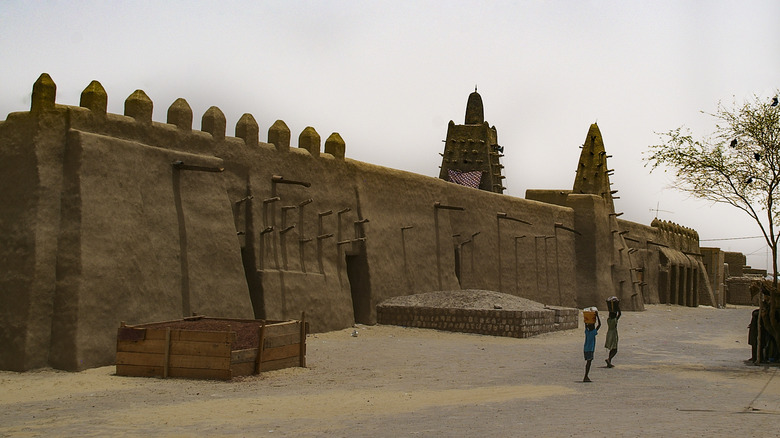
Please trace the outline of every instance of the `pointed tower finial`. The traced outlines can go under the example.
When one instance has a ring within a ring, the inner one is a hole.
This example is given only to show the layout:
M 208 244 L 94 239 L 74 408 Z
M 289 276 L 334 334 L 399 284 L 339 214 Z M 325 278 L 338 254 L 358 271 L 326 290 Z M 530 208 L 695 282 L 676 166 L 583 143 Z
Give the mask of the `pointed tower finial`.
M 465 119 L 465 124 L 469 125 L 474 124 L 480 124 L 484 123 L 484 114 L 483 103 L 481 97 L 475 89 L 475 92 L 471 93 L 468 98 Z
M 612 172 L 607 165 L 607 158 L 610 157 L 606 153 L 601 132 L 597 124 L 593 123 L 590 127 L 582 148 L 578 167 L 573 188 L 574 194 L 593 194 L 602 196 L 607 203 L 610 212 L 614 212 L 613 196 L 613 192 L 610 187 L 609 177 Z

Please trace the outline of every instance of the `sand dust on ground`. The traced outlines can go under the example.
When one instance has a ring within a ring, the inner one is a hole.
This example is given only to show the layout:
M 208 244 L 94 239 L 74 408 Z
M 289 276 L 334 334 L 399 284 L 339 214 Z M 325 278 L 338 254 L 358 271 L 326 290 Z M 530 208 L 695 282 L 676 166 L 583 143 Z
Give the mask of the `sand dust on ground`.
M 653 305 L 643 312 L 624 312 L 619 324 L 620 345 L 613 369 L 605 368 L 606 349 L 598 348 L 591 373 L 592 383 L 583 383 L 582 328 L 524 339 L 506 338 L 389 326 L 364 326 L 307 336 L 307 368 L 291 368 L 225 382 L 114 376 L 114 367 L 104 367 L 73 373 L 45 369 L 24 373 L 0 372 L 0 436 L 345 436 L 385 437 L 408 436 L 579 436 L 583 430 L 599 436 L 685 436 L 706 434 L 710 436 L 775 436 L 780 422 L 780 379 L 777 367 L 747 365 L 743 361 L 751 355 L 746 341 L 750 307 L 719 309 Z M 598 347 L 604 346 L 605 326 L 597 338 Z

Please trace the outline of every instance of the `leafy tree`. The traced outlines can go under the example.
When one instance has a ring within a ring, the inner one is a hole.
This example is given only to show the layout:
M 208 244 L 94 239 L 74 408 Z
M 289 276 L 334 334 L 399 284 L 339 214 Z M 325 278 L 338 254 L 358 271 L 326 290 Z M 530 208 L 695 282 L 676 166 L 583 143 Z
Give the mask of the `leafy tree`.
M 710 115 L 716 120 L 715 131 L 708 137 L 700 140 L 694 139 L 689 130 L 683 127 L 659 134 L 664 143 L 652 146 L 644 159 L 647 165 L 651 165 L 651 172 L 661 166 L 675 171 L 673 186 L 698 198 L 730 205 L 743 211 L 755 221 L 772 253 L 773 277 L 768 316 L 762 319 L 763 326 L 771 332 L 776 340 L 780 340 L 780 323 L 778 315 L 778 246 L 780 223 L 780 106 L 777 101 L 780 90 L 776 90 L 773 98 L 754 96 L 740 105 L 735 101 L 728 107 L 719 102 L 716 111 Z

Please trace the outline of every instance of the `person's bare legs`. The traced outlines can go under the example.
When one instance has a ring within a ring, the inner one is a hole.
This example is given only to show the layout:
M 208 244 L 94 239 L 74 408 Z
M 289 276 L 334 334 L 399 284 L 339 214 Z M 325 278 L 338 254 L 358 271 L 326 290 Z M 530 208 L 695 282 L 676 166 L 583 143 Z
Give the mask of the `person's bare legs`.
M 593 360 L 587 360 L 586 362 L 585 375 L 583 381 L 584 382 L 591 382 L 591 381 L 588 376 L 590 369 L 592 361 Z
M 617 349 L 611 349 L 609 352 L 609 358 L 604 360 L 606 363 L 608 368 L 612 368 L 615 366 L 612 364 L 612 360 L 617 353 Z

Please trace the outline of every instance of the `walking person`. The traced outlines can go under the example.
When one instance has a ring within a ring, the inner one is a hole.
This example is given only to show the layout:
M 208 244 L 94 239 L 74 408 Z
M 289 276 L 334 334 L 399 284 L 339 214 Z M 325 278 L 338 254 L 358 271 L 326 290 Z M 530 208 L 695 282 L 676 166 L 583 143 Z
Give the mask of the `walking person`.
M 597 321 L 597 325 L 590 323 L 585 323 L 585 332 L 584 355 L 586 361 L 585 374 L 583 382 L 592 382 L 589 378 L 589 373 L 594 355 L 596 341 L 596 337 L 601 326 L 601 322 L 597 311 L 595 311 L 595 316 Z
M 612 360 L 618 352 L 618 339 L 619 339 L 617 326 L 621 313 L 619 308 L 615 311 L 610 311 L 607 322 L 608 326 L 608 331 L 606 335 L 605 348 L 609 350 L 608 359 L 604 359 L 608 368 L 613 368 Z

